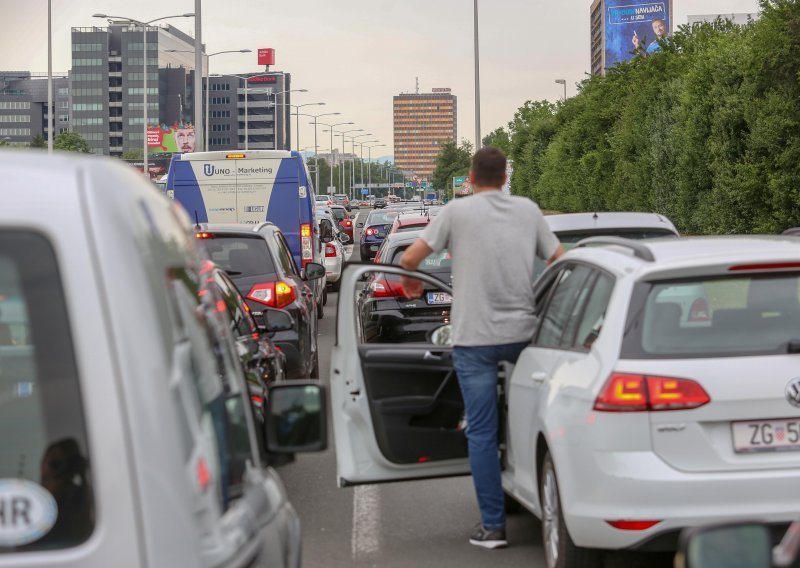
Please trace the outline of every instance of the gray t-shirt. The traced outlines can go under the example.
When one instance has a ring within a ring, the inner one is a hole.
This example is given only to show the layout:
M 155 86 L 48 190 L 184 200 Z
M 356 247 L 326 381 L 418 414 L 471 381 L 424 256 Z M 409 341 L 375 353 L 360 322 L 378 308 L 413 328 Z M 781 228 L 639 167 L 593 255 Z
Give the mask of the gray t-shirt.
M 555 254 L 559 241 L 549 228 L 538 205 L 527 198 L 505 195 L 498 191 L 486 191 L 448 203 L 425 229 L 421 237 L 436 253 L 447 248 L 452 256 L 452 270 L 454 295 L 451 314 L 453 329 L 453 346 L 488 346 L 531 341 L 536 321 L 534 314 L 534 260 L 536 256 L 547 260 Z

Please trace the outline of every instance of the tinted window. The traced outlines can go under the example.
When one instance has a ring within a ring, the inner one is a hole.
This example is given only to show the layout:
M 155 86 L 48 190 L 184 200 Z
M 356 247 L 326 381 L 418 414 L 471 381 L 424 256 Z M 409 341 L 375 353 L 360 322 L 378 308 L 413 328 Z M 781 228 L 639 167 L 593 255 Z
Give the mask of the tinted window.
M 587 292 L 585 285 L 591 272 L 588 268 L 581 266 L 568 266 L 562 270 L 558 278 L 548 304 L 542 316 L 539 332 L 535 344 L 541 347 L 561 347 L 561 340 L 571 319 L 576 319 L 580 311 L 580 303 L 585 299 Z
M 231 321 L 231 331 L 235 337 L 240 337 L 257 333 L 257 329 L 251 315 L 242 301 L 240 296 L 235 286 L 220 271 L 215 271 L 215 280 L 218 286 Z
M 452 263 L 452 258 L 447 249 L 439 252 L 435 252 L 431 254 L 422 261 L 419 266 L 419 270 L 424 271 L 438 271 L 444 269 L 451 269 Z M 404 252 L 411 245 L 407 245 L 396 248 L 393 254 L 391 264 L 395 265 L 399 265 L 401 259 Z
M 614 283 L 611 278 L 600 273 L 597 278 L 577 328 L 577 334 L 575 335 L 574 348 L 589 350 L 598 337 L 603 327 L 606 311 L 613 289 Z
M 338 221 L 341 221 L 347 218 L 347 213 L 345 209 L 343 208 L 332 208 L 333 217 Z
M 277 248 L 276 250 L 277 254 L 277 259 L 283 270 L 288 275 L 299 275 L 296 265 L 287 245 L 282 235 L 276 232 L 275 237 Z
M 633 330 L 625 339 L 623 351 L 627 357 L 710 357 L 786 353 L 789 341 L 800 338 L 800 274 L 765 275 L 730 278 L 702 278 L 672 282 L 659 282 L 640 285 L 639 292 L 641 309 L 630 309 L 635 319 L 626 327 Z
M 249 237 L 237 236 L 225 237 L 219 236 L 212 239 L 202 239 L 212 261 L 221 267 L 232 276 L 256 276 L 274 274 L 276 269 L 266 243 L 260 236 Z
M 53 249 L 43 237 L 19 232 L 0 232 L 0 479 L 23 480 L 38 485 L 55 500 L 54 524 L 40 537 L 20 548 L 0 546 L 0 554 L 20 550 L 37 550 L 72 547 L 86 540 L 93 531 L 94 517 L 91 472 L 84 414 L 80 397 L 79 380 L 60 277 Z M 10 499 L 2 499 L 0 504 L 5 510 L 0 522 L 24 524 L 32 521 L 21 514 L 14 520 Z M 26 494 L 12 495 L 6 493 L 3 497 L 19 497 L 18 506 L 26 510 L 31 506 Z
M 565 250 L 569 250 L 582 240 L 590 237 L 603 236 L 614 236 L 637 240 L 665 237 L 676 236 L 673 232 L 661 229 L 621 229 L 617 230 L 610 230 L 598 231 L 598 230 L 579 232 L 561 233 L 556 233 Z

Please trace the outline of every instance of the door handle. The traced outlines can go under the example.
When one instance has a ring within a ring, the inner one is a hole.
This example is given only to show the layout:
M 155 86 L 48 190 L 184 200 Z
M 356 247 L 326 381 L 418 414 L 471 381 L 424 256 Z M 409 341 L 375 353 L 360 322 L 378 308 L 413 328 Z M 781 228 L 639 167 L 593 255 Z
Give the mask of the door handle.
M 544 382 L 547 377 L 547 373 L 543 371 L 536 371 L 531 374 L 531 379 L 536 383 L 540 383 Z
M 425 361 L 442 361 L 443 357 L 440 355 L 435 354 L 430 351 L 426 351 L 423 357 L 424 362 Z

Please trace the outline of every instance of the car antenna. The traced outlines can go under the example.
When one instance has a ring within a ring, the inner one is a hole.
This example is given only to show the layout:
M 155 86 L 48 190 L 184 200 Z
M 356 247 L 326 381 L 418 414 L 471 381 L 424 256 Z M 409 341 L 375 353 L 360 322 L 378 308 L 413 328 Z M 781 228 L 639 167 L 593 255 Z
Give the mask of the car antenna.
M 195 209 L 194 211 L 196 224 L 195 226 L 195 230 L 199 231 L 202 229 L 199 222 L 199 218 L 197 210 Z

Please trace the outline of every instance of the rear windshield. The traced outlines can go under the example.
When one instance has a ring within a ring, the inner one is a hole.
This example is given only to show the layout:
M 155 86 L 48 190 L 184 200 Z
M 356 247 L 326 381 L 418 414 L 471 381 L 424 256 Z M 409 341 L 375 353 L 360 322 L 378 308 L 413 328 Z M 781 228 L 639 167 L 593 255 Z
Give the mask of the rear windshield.
M 616 229 L 605 231 L 593 231 L 561 233 L 556 233 L 556 235 L 566 250 L 570 250 L 580 241 L 587 238 L 601 236 L 613 236 L 626 238 L 635 240 L 648 239 L 662 237 L 676 236 L 672 231 L 660 229 Z
M 252 237 L 232 236 L 228 237 L 218 236 L 212 239 L 202 239 L 204 243 L 212 261 L 221 267 L 232 277 L 247 277 L 274 274 L 276 270 L 270 252 L 266 243 L 261 237 Z
M 347 216 L 347 213 L 345 209 L 341 208 L 334 208 L 332 209 L 333 217 L 338 221 L 344 220 Z
M 714 278 L 640 284 L 634 296 L 631 317 L 623 346 L 623 358 L 703 357 L 716 357 L 787 353 L 789 341 L 800 339 L 800 274 L 784 274 L 729 278 Z
M 439 252 L 435 252 L 431 254 L 422 261 L 419 266 L 419 270 L 424 271 L 432 271 L 434 272 L 451 270 L 452 260 L 451 256 L 447 250 Z M 391 264 L 395 265 L 399 265 L 402 255 L 409 245 L 405 245 L 397 248 L 393 254 Z
M 91 471 L 84 415 L 80 396 L 79 379 L 59 272 L 53 250 L 43 237 L 26 233 L 0 231 L 0 530 L 4 538 L 0 544 L 0 557 L 5 553 L 74 547 L 89 538 L 94 528 L 94 518 Z
M 399 212 L 372 212 L 368 217 L 366 225 L 368 226 L 373 225 L 388 225 L 393 223 Z

